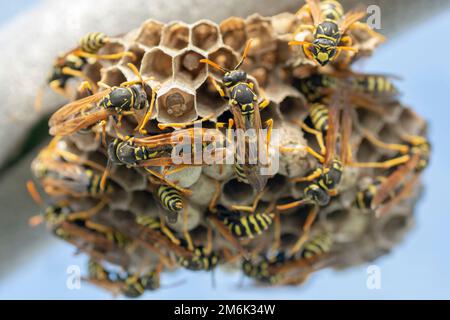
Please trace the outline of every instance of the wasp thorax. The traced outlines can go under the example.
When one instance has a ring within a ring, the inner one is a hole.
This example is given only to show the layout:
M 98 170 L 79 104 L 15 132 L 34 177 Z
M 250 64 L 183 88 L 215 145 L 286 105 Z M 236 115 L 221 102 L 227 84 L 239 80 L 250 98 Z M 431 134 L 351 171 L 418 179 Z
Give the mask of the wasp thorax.
M 309 198 L 316 202 L 319 206 L 323 206 L 327 205 L 330 201 L 330 197 L 327 192 L 315 184 L 310 185 L 305 191 L 305 195 Z
M 114 142 L 110 143 L 107 150 L 109 159 L 116 165 L 134 165 L 136 162 L 135 151 L 135 147 L 129 142 L 124 142 L 117 139 Z

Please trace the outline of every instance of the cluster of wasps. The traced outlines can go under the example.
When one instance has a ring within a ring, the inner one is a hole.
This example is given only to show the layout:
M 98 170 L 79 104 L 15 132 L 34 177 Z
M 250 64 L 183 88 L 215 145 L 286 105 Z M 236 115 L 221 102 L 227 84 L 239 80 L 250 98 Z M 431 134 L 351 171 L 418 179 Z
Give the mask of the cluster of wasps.
M 270 104 L 261 90 L 257 91 L 242 66 L 252 45 L 251 39 L 247 42 L 240 60 L 233 69 L 228 69 L 209 59 L 198 61 L 224 73 L 220 82 L 210 74 L 209 80 L 220 96 L 227 101 L 231 115 L 227 122 L 216 124 L 214 130 L 199 129 L 194 125 L 209 121 L 213 116 L 190 122 L 157 124 L 157 129 L 152 127 L 159 86 L 150 78 L 144 79 L 131 61 L 127 66 L 137 79 L 113 87 L 90 79 L 83 71 L 85 66 L 99 60 L 136 59 L 135 55 L 128 51 L 105 55 L 98 53 L 112 40 L 103 33 L 90 33 L 80 40 L 78 47 L 56 59 L 48 83 L 53 90 L 64 96 L 69 96 L 67 85 L 70 78 L 82 79 L 78 94 L 84 97 L 63 106 L 52 115 L 49 122 L 50 134 L 56 136 L 34 161 L 32 169 L 44 192 L 52 199 L 44 214 L 31 219 L 32 225 L 45 221 L 56 236 L 70 242 L 91 256 L 86 280 L 128 297 L 137 297 L 160 286 L 160 272 L 166 268 L 180 267 L 194 271 L 212 271 L 220 264 L 242 261 L 241 266 L 244 275 L 266 285 L 293 285 L 303 283 L 312 272 L 333 263 L 333 235 L 327 228 L 312 228 L 323 208 L 339 195 L 341 183 L 348 167 L 376 170 L 377 174 L 369 186 L 357 191 L 353 206 L 358 209 L 373 211 L 379 216 L 386 214 L 409 194 L 429 161 L 430 145 L 425 137 L 399 133 L 405 142 L 398 144 L 384 142 L 368 131 L 363 134 L 373 146 L 395 152 L 397 156 L 382 162 L 359 162 L 354 159 L 351 145 L 353 109 L 364 108 L 383 114 L 384 106 L 397 98 L 398 91 L 389 76 L 357 73 L 350 69 L 351 57 L 358 51 L 353 46 L 349 30 L 360 27 L 376 37 L 383 38 L 360 21 L 365 15 L 365 10 L 356 10 L 345 13 L 340 3 L 333 0 L 308 0 L 297 14 L 310 16 L 311 24 L 299 26 L 292 36 L 310 30 L 312 42 L 292 40 L 289 45 L 300 46 L 305 57 L 317 64 L 317 68 L 305 78 L 292 77 L 292 85 L 307 99 L 309 115 L 306 119 L 291 119 L 305 135 L 314 136 L 315 144 L 304 148 L 317 162 L 317 166 L 309 175 L 292 178 L 291 182 L 304 185 L 302 196 L 288 203 L 275 201 L 261 212 L 258 205 L 270 177 L 260 173 L 263 165 L 254 159 L 247 146 L 244 153 L 234 150 L 234 172 L 238 180 L 251 186 L 256 192 L 253 206 L 227 206 L 217 203 L 221 190 L 220 182 L 206 214 L 208 225 L 201 244 L 193 240 L 186 227 L 186 202 L 195 190 L 184 188 L 166 177 L 172 173 L 184 170 L 189 165 L 176 165 L 172 156 L 179 146 L 180 139 L 187 136 L 194 141 L 187 156 L 193 158 L 196 150 L 207 150 L 228 156 L 223 150 L 232 128 L 257 131 L 256 137 L 244 140 L 246 146 L 263 141 L 265 156 L 269 158 L 269 145 L 274 120 L 262 121 L 260 112 Z M 160 208 L 156 216 L 138 215 L 131 222 L 138 233 L 125 233 L 97 218 L 118 194 L 118 187 L 114 181 L 114 165 L 140 169 L 147 173 L 149 188 Z M 109 271 L 102 263 L 110 250 L 122 251 L 124 257 L 139 246 L 158 258 L 155 267 L 144 272 L 127 270 L 131 261 L 115 261 L 124 268 L 123 272 Z M 106 159 L 103 165 L 70 151 L 63 137 L 87 131 L 95 133 Z M 284 212 L 307 208 L 304 223 L 299 226 L 300 235 L 292 245 L 281 247 L 280 227 Z M 251 241 L 268 233 L 274 233 L 270 250 L 264 250 L 265 241 L 259 246 Z M 31 181 L 28 188 L 35 201 L 45 207 L 45 202 Z M 123 122 L 130 117 L 136 125 L 132 135 L 123 132 Z M 171 227 L 179 218 L 183 219 L 184 232 L 176 232 Z M 215 244 L 217 239 L 225 240 L 230 246 L 220 249 Z M 348 54 L 344 62 L 335 63 L 337 56 Z M 292 152 L 296 148 L 284 148 L 280 152 Z M 79 239 L 86 239 L 93 246 L 87 246 Z

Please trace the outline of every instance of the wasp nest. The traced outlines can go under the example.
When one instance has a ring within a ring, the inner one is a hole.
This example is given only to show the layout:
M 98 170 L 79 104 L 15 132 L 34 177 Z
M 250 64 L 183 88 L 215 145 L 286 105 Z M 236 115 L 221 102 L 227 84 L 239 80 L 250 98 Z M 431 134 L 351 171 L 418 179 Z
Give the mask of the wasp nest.
M 381 42 L 380 38 L 363 29 L 349 31 L 359 52 L 345 52 L 325 68 L 321 68 L 306 57 L 300 47 L 289 46 L 289 41 L 311 40 L 312 34 L 307 30 L 297 32 L 299 26 L 312 23 L 309 16 L 283 13 L 273 17 L 251 16 L 246 19 L 232 17 L 218 24 L 204 19 L 191 25 L 178 21 L 166 24 L 153 20 L 146 21 L 137 29 L 117 38 L 113 38 L 98 51 L 101 56 L 127 51 L 134 54 L 113 60 L 100 59 L 85 66 L 83 72 L 90 78 L 112 87 L 118 86 L 127 81 L 140 81 L 127 64 L 133 62 L 143 79 L 156 94 L 155 105 L 144 138 L 180 130 L 175 124 L 195 121 L 202 122 L 203 127 L 214 128 L 217 122 L 227 123 L 233 117 L 228 104 L 216 91 L 211 78 L 221 81 L 224 74 L 199 60 L 208 59 L 230 70 L 237 65 L 248 40 L 252 39 L 250 50 L 242 66 L 260 99 L 267 98 L 270 103 L 260 111 L 263 127 L 268 119 L 273 119 L 273 128 L 280 138 L 276 147 L 281 148 L 278 170 L 270 175 L 262 191 L 239 179 L 232 165 L 207 165 L 183 166 L 155 164 L 147 167 L 118 165 L 114 163 L 102 187 L 101 179 L 108 163 L 108 146 L 114 139 L 129 136 L 141 137 L 135 128 L 139 125 L 138 117 L 123 115 L 118 126 L 116 114 L 107 119 L 104 138 L 101 125 L 94 125 L 56 139 L 35 159 L 32 169 L 54 206 L 45 216 L 56 235 L 72 243 L 99 263 L 120 266 L 129 275 L 154 270 L 171 270 L 175 268 L 210 270 L 217 264 L 231 266 L 260 281 L 273 284 L 301 284 L 311 272 L 322 267 L 342 268 L 370 261 L 390 251 L 412 225 L 415 200 L 420 191 L 419 183 L 413 184 L 408 193 L 387 204 L 381 217 L 375 213 L 379 208 L 356 206 L 355 201 L 358 191 L 367 190 L 387 170 L 344 164 L 342 181 L 328 203 L 319 207 L 312 202 L 290 207 L 285 205 L 306 198 L 306 188 L 312 181 L 298 181 L 323 165 L 306 151 L 307 146 L 319 152 L 320 148 L 315 135 L 301 127 L 302 122 L 311 126 L 311 107 L 318 99 L 305 89 L 305 83 L 315 83 L 320 92 L 320 76 L 338 74 L 344 64 L 370 55 Z M 346 120 L 352 123 L 350 134 L 342 144 L 344 123 L 339 127 L 334 147 L 337 155 L 347 143 L 354 163 L 383 162 L 396 157 L 398 151 L 382 148 L 374 142 L 375 138 L 388 144 L 401 144 L 403 136 L 424 135 L 426 128 L 424 121 L 394 98 L 386 100 L 366 100 L 360 105 L 357 99 L 347 98 Z M 369 90 L 390 83 L 388 79 L 365 75 L 365 80 L 351 82 Z M 238 224 L 247 218 L 249 225 L 242 224 L 240 231 L 249 237 L 239 237 L 234 230 L 228 229 L 231 220 Z M 221 211 L 240 212 L 242 220 L 219 216 Z M 328 259 L 307 258 L 318 250 L 323 250 Z M 304 228 L 316 208 L 317 213 L 308 230 Z M 325 233 L 328 235 L 315 245 L 310 242 Z M 87 94 L 79 90 L 74 98 L 83 98 Z M 174 201 L 174 207 L 168 207 L 165 196 Z M 155 223 L 153 228 L 142 221 Z M 102 279 L 113 282 L 109 275 Z M 253 207 L 246 210 L 235 206 Z M 266 215 L 252 216 L 251 212 Z

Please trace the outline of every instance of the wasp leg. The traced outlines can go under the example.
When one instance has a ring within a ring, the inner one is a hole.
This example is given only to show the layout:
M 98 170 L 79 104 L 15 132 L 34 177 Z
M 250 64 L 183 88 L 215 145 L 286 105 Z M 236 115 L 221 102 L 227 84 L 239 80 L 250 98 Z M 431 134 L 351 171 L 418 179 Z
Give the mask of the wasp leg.
M 317 159 L 320 163 L 324 163 L 325 162 L 325 158 L 310 147 L 309 146 L 306 146 L 302 147 L 281 147 L 279 148 L 281 152 L 294 152 L 300 150 L 306 150 L 307 154 L 308 153 Z
M 41 196 L 37 190 L 36 186 L 32 180 L 28 180 L 26 184 L 26 188 L 34 202 L 40 206 L 43 206 L 44 203 Z
M 247 250 L 242 247 L 238 241 L 230 232 L 224 225 L 221 221 L 216 218 L 212 216 L 211 215 L 208 219 L 215 227 L 220 234 L 221 234 L 223 238 L 227 240 L 242 256 L 246 257 L 249 255 L 248 254 Z
M 194 251 L 194 247 L 192 239 L 190 235 L 187 227 L 188 221 L 188 217 L 187 206 L 184 206 L 183 211 L 183 234 L 187 243 L 188 250 L 193 251 Z
M 172 232 L 165 224 L 164 218 L 160 217 L 160 224 L 161 232 L 168 237 L 170 241 L 176 245 L 178 245 L 180 244 L 180 240 L 177 238 L 175 236 Z
M 306 57 L 310 60 L 315 61 L 315 60 L 309 48 L 312 44 L 310 42 L 302 41 L 290 41 L 288 44 L 292 46 L 295 45 L 301 45 L 304 53 Z
M 205 247 L 205 253 L 206 255 L 210 255 L 212 251 L 213 247 L 213 239 L 212 230 L 211 226 L 208 226 L 207 233 L 207 245 Z
M 306 203 L 310 203 L 312 201 L 305 199 L 301 200 L 300 200 L 289 203 L 282 205 L 275 206 L 278 211 L 284 211 L 292 209 L 300 206 Z
M 231 209 L 242 211 L 250 212 L 254 213 L 260 200 L 264 193 L 264 191 L 262 191 L 256 196 L 253 202 L 252 206 L 242 206 L 236 205 L 230 206 L 233 208 Z
M 221 87 L 217 82 L 212 76 L 209 76 L 209 78 L 215 88 L 218 92 L 222 98 L 228 101 L 229 99 L 229 98 Z
M 273 119 L 269 119 L 266 121 L 267 129 L 266 141 L 267 155 L 269 152 L 269 148 L 272 134 L 273 126 Z
M 95 92 L 98 90 L 97 84 L 84 73 L 81 71 L 75 70 L 68 67 L 64 67 L 62 70 L 62 73 L 68 75 L 76 77 L 80 77 L 79 78 L 89 82 Z
M 70 96 L 67 90 L 61 88 L 58 80 L 53 80 L 55 81 L 50 82 L 49 86 L 53 91 L 67 99 L 70 99 Z
M 408 155 L 404 155 L 399 157 L 385 161 L 381 162 L 353 162 L 348 164 L 349 166 L 359 168 L 371 168 L 384 169 L 388 169 L 405 163 L 409 161 L 411 157 Z
M 405 154 L 409 151 L 409 147 L 406 145 L 400 144 L 386 143 L 377 138 L 376 136 L 371 133 L 367 130 L 364 131 L 364 136 L 375 146 L 380 148 L 399 152 L 403 154 Z
M 130 57 L 134 62 L 136 59 L 136 55 L 132 52 L 127 51 L 113 54 L 103 55 L 96 54 L 84 52 L 83 51 L 79 51 L 75 53 L 77 56 L 85 58 L 90 58 L 100 60 L 116 60 L 120 59 L 124 57 Z
M 103 209 L 107 203 L 106 200 L 101 200 L 97 205 L 92 208 L 88 210 L 70 213 L 67 218 L 68 221 L 81 220 L 86 220 L 90 218 L 95 215 Z
M 309 212 L 305 222 L 302 228 L 302 234 L 301 236 L 291 249 L 289 254 L 293 255 L 301 250 L 305 242 L 308 240 L 309 236 L 310 229 L 317 216 L 319 210 L 318 206 L 315 205 L 311 211 Z
M 209 204 L 208 208 L 210 212 L 215 212 L 216 204 L 217 206 L 217 201 L 219 198 L 221 194 L 221 186 L 220 182 L 216 181 L 215 184 L 216 184 L 215 189 L 216 189 L 214 194 Z
M 271 250 L 275 252 L 280 248 L 281 244 L 281 222 L 280 217 L 277 213 L 274 218 L 274 242 L 272 246 Z
M 152 95 L 150 105 L 148 110 L 141 124 L 138 129 L 141 134 L 147 134 L 147 130 L 144 129 L 146 125 L 150 119 L 152 115 L 155 102 L 156 98 L 156 90 L 152 90 Z
M 299 124 L 304 131 L 313 135 L 314 135 L 321 151 L 319 152 L 323 155 L 327 154 L 326 153 L 326 149 L 322 132 L 321 132 L 310 127 L 303 122 L 298 121 L 294 121 L 298 124 Z
M 90 82 L 88 81 L 83 81 L 78 88 L 78 90 L 80 93 L 84 91 L 85 91 L 89 94 L 87 95 L 91 95 L 95 92 L 94 91 Z
M 174 183 L 168 180 L 163 176 L 157 172 L 153 170 L 148 168 L 143 168 L 152 175 L 154 176 L 164 183 L 174 188 L 182 193 L 186 195 L 188 195 L 192 194 L 192 190 L 187 189 L 180 187 Z
M 322 175 L 322 170 L 315 170 L 313 173 L 305 177 L 294 178 L 290 181 L 295 182 L 309 182 L 313 181 L 318 178 Z
M 202 118 L 202 119 L 189 122 L 179 123 L 167 123 L 161 124 L 163 123 L 158 124 L 158 128 L 162 130 L 163 130 L 169 127 L 178 128 L 184 128 L 188 126 L 194 125 L 198 123 L 201 123 L 207 121 L 211 119 L 215 116 L 215 113 L 214 112 L 210 114 Z

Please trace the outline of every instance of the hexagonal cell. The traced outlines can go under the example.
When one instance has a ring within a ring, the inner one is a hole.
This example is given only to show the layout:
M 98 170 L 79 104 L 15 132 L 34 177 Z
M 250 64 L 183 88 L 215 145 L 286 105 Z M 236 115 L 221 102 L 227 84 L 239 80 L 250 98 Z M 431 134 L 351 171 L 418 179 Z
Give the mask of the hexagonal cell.
M 364 138 L 359 146 L 357 153 L 357 161 L 362 162 L 367 162 L 376 161 L 376 160 L 378 156 L 378 150 L 374 147 L 372 143 L 365 138 Z
M 94 151 L 96 150 L 100 147 L 101 139 L 96 139 L 96 134 L 90 130 L 88 131 L 79 131 L 69 136 L 69 139 L 74 142 L 77 147 L 81 150 L 86 151 Z
M 152 47 L 156 46 L 160 43 L 163 26 L 165 25 L 155 20 L 148 20 L 143 23 L 140 29 L 140 32 L 135 41 L 140 44 L 147 47 Z
M 124 82 L 128 81 L 127 80 L 126 76 L 124 74 L 120 69 L 116 67 L 111 68 L 104 70 L 103 69 L 101 81 L 102 82 L 110 86 L 118 86 Z
M 384 122 L 382 117 L 377 113 L 372 112 L 367 110 L 368 109 L 358 109 L 357 112 L 359 125 L 367 130 L 369 130 L 375 132 L 379 131 Z
M 262 67 L 259 67 L 254 69 L 249 72 L 256 80 L 261 87 L 265 87 L 268 85 L 269 79 L 269 72 L 266 68 Z
M 185 82 L 195 88 L 199 86 L 207 77 L 207 68 L 206 64 L 200 62 L 201 59 L 207 58 L 199 52 L 191 49 L 182 52 L 175 57 L 174 61 L 175 75 L 175 79 Z
M 186 48 L 189 43 L 189 27 L 185 24 L 181 22 L 174 22 L 174 23 L 167 25 L 163 28 L 162 35 L 161 45 L 174 50 L 180 50 Z
M 192 121 L 196 119 L 197 117 L 195 97 L 195 91 L 194 91 L 186 86 L 175 82 L 170 82 L 165 85 L 158 91 L 157 106 L 157 120 L 161 122 L 170 123 L 179 123 Z
M 269 201 L 273 200 L 277 198 L 282 194 L 283 194 L 286 189 L 288 186 L 288 178 L 285 176 L 280 174 L 276 174 L 276 175 L 270 178 L 267 182 L 267 184 L 262 199 Z
M 159 48 L 154 48 L 145 54 L 142 60 L 141 69 L 140 71 L 143 77 L 154 77 L 158 81 L 162 83 L 172 77 L 173 71 L 172 65 L 173 59 L 171 55 L 166 51 Z
M 296 26 L 295 26 L 297 18 L 295 14 L 288 12 L 283 12 L 283 13 L 276 15 L 271 18 L 271 22 L 272 28 L 273 28 L 275 33 L 279 35 L 283 35 L 292 33 L 294 31 Z
M 193 45 L 205 51 L 207 51 L 218 44 L 219 38 L 219 29 L 216 24 L 212 22 L 207 20 L 203 20 L 196 23 L 192 30 L 192 41 Z
M 224 204 L 239 205 L 247 205 L 252 203 L 255 195 L 255 191 L 251 185 L 241 182 L 237 179 L 232 179 L 227 182 L 223 185 L 222 192 L 222 199 Z
M 128 49 L 128 51 L 133 53 L 135 55 L 135 59 L 132 57 L 127 56 L 123 57 L 121 61 L 121 65 L 126 66 L 127 66 L 128 63 L 130 63 L 134 64 L 137 68 L 139 70 L 141 66 L 142 59 L 144 55 L 145 51 L 138 46 L 136 44 Z
M 213 85 L 210 81 L 206 80 L 197 90 L 197 107 L 198 113 L 201 117 L 205 117 L 210 115 L 213 113 L 217 115 L 221 115 L 225 111 L 228 106 L 227 102 L 222 98 Z
M 124 45 L 121 43 L 112 41 L 108 43 L 98 51 L 99 56 L 100 55 L 109 55 L 123 52 L 126 50 Z M 106 66 L 112 65 L 117 63 L 120 59 L 116 59 L 114 60 L 100 60 L 101 63 Z
M 114 181 L 127 191 L 141 190 L 145 189 L 147 185 L 147 181 L 145 177 L 141 175 L 136 171 L 132 169 L 129 169 L 124 166 L 115 166 L 111 171 L 111 179 Z
M 235 50 L 238 51 L 243 48 L 247 40 L 245 25 L 244 19 L 236 17 L 231 17 L 221 22 L 220 26 L 220 30 L 222 34 L 223 42 Z
M 282 124 L 281 118 L 282 118 L 279 108 L 279 107 L 276 103 L 270 102 L 270 103 L 267 107 L 260 111 L 261 119 L 264 128 L 266 125 L 264 124 L 267 120 L 272 119 L 273 121 L 273 128 L 275 129 L 279 128 Z
M 253 48 L 265 48 L 269 43 L 273 42 L 274 38 L 274 32 L 272 27 L 271 20 L 268 18 L 263 17 L 257 14 L 247 17 L 246 24 L 246 31 L 248 39 L 253 39 L 254 43 L 252 45 Z
M 280 106 L 280 111 L 283 118 L 287 120 L 294 120 L 302 121 L 308 114 L 308 108 L 304 99 L 300 97 L 292 96 L 287 96 L 281 101 Z
M 237 64 L 239 59 L 238 58 L 232 50 L 231 48 L 226 47 L 222 47 L 218 49 L 209 54 L 208 58 L 212 61 L 227 69 L 234 69 L 234 68 Z M 223 73 L 219 70 L 214 69 L 216 68 L 210 67 L 209 67 L 209 72 L 212 73 L 222 79 L 223 75 Z
M 419 135 L 423 134 L 426 129 L 426 125 L 425 121 L 418 116 L 414 111 L 409 108 L 405 108 L 401 114 L 398 120 L 397 125 L 400 125 L 401 129 L 406 133 L 410 134 L 411 135 Z
M 202 212 L 196 207 L 189 203 L 185 203 L 186 206 L 180 214 L 176 222 L 177 223 L 171 224 L 169 226 L 170 228 L 181 233 L 185 230 L 185 225 L 187 230 L 188 231 L 193 230 L 195 228 L 199 225 L 203 216 Z M 188 214 L 187 215 L 186 219 L 182 219 L 184 214 Z
M 130 205 L 130 210 L 136 215 L 148 215 L 156 217 L 158 216 L 159 207 L 155 200 L 153 195 L 146 191 L 138 191 L 133 193 L 133 198 Z

